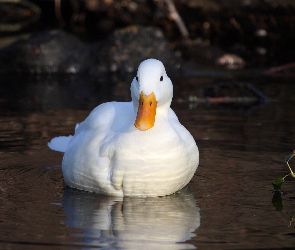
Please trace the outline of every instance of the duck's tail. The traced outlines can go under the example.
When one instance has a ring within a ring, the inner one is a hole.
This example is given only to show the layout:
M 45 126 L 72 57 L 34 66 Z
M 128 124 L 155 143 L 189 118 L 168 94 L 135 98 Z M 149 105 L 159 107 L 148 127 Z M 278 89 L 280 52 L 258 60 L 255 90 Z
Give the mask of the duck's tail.
M 73 137 L 72 135 L 68 136 L 59 136 L 54 138 L 48 143 L 48 147 L 52 150 L 60 152 L 65 152 Z M 83 122 L 81 123 L 77 123 L 75 127 L 75 135 L 79 126 L 80 127 L 81 124 L 83 124 Z
M 65 152 L 73 136 L 69 135 L 71 136 L 61 136 L 53 138 L 48 144 L 48 147 L 52 150 L 60 152 Z

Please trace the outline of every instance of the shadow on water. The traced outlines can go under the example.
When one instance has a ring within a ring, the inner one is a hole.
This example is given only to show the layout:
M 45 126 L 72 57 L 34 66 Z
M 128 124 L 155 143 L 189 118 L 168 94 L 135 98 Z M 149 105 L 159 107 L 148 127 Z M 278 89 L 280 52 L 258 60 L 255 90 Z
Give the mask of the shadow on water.
M 92 249 L 96 247 L 106 249 L 184 249 L 197 247 L 199 249 L 248 249 L 291 248 L 295 246 L 293 217 L 295 203 L 294 181 L 291 177 L 285 179 L 283 195 L 273 197 L 272 180 L 287 174 L 283 157 L 294 150 L 295 116 L 293 109 L 295 104 L 293 79 L 243 76 L 239 78 L 203 76 L 174 79 L 174 97 L 172 106 L 182 124 L 193 134 L 200 151 L 200 164 L 195 175 L 189 185 L 190 189 L 168 197 L 149 199 L 116 199 L 65 188 L 60 167 L 62 154 L 47 149 L 47 142 L 54 136 L 72 134 L 76 123 L 83 121 L 93 107 L 102 102 L 115 100 L 120 101 L 130 101 L 130 83 L 133 76 L 126 76 L 126 80 L 115 76 L 94 79 L 80 75 L 56 76 L 44 75 L 37 78 L 30 76 L 8 76 L 0 84 L 0 248 L 25 249 Z M 239 96 L 245 92 L 235 91 L 230 87 L 220 90 L 218 83 L 233 82 L 247 82 L 262 92 L 271 101 L 252 109 L 248 109 L 248 104 L 228 103 L 200 102 L 191 107 L 187 101 L 189 96 L 204 98 L 200 90 L 213 85 L 214 94 L 210 88 L 210 97 L 217 98 L 235 93 Z M 245 108 L 251 112 L 235 112 Z

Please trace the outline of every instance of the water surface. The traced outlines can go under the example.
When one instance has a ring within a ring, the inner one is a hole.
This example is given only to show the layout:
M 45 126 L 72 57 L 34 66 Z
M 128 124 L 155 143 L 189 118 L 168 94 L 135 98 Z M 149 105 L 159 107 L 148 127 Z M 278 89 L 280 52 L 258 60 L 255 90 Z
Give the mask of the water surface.
M 129 100 L 129 82 L 113 81 L 117 83 L 98 81 L 83 83 L 82 78 L 65 78 L 45 77 L 38 81 L 30 79 L 1 83 L 0 120 L 0 249 L 92 249 L 96 248 L 111 249 L 222 249 L 272 248 L 277 249 L 295 247 L 294 229 L 295 203 L 294 181 L 291 177 L 286 179 L 283 188 L 284 194 L 273 200 L 271 180 L 289 173 L 283 158 L 295 149 L 295 133 L 294 92 L 293 79 L 254 77 L 249 77 L 235 80 L 251 82 L 273 101 L 263 105 L 223 105 L 200 103 L 193 108 L 185 102 L 189 95 L 199 96 L 202 87 L 222 81 L 233 81 L 229 78 L 205 77 L 182 78 L 174 81 L 175 89 L 173 108 L 181 121 L 193 135 L 199 147 L 200 153 L 200 165 L 188 188 L 169 197 L 142 199 L 130 198 L 118 199 L 65 188 L 60 167 L 62 154 L 48 150 L 46 143 L 54 136 L 71 134 L 76 123 L 84 120 L 92 108 L 99 103 L 111 100 Z

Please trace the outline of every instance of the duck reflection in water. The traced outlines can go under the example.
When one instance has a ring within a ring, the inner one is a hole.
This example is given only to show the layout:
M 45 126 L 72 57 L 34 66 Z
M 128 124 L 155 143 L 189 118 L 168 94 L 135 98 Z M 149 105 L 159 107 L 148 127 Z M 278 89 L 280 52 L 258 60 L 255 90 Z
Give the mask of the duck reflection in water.
M 63 223 L 72 228 L 82 229 L 84 233 L 73 235 L 82 239 L 81 245 L 86 245 L 110 248 L 114 249 L 118 248 L 131 249 L 193 249 L 196 247 L 184 242 L 195 236 L 194 232 L 200 225 L 200 211 L 193 196 L 187 188 L 169 196 L 150 198 L 135 198 L 127 197 L 123 198 L 102 196 L 97 194 L 66 188 L 63 195 L 63 206 L 68 219 Z

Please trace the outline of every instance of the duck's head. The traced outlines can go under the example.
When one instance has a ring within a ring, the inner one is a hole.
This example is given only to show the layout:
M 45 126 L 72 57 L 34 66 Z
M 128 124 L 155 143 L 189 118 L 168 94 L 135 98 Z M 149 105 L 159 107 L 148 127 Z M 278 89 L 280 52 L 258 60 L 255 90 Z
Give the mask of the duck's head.
M 168 112 L 172 100 L 173 92 L 173 88 L 172 83 L 170 79 L 167 75 L 163 64 L 161 61 L 154 59 L 147 59 L 139 65 L 137 73 L 132 82 L 131 87 L 131 94 L 134 107 L 137 112 L 136 120 L 134 124 L 137 129 L 144 131 L 149 129 L 153 127 L 155 122 L 156 112 Z

